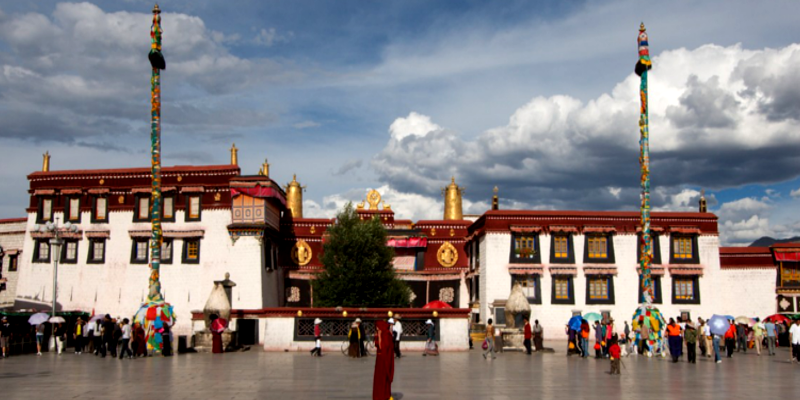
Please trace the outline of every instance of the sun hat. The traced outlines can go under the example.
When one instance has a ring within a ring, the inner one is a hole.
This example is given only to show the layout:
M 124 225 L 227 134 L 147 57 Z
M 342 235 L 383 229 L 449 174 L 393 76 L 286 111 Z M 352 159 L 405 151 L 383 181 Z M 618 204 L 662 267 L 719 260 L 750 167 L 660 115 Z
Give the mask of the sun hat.
M 433 323 L 431 319 L 429 319 L 426 321 L 426 325 L 427 324 L 433 325 Z
M 394 324 L 395 322 L 393 318 L 389 318 L 388 323 L 390 324 Z
M 359 318 L 358 318 L 354 321 L 357 323 L 361 323 L 363 321 Z
M 322 320 L 318 318 L 317 317 L 314 321 L 315 326 L 317 324 L 321 324 Z

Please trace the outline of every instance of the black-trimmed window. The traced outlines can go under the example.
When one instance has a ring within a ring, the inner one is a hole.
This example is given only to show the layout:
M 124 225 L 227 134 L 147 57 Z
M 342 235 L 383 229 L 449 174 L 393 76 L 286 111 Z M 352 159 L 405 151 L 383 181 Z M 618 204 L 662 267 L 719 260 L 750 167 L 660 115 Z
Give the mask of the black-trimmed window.
M 187 195 L 186 198 L 185 221 L 200 221 L 202 213 L 202 199 L 201 195 Z
M 162 205 L 161 209 L 162 215 L 162 221 L 167 222 L 175 222 L 175 201 L 176 197 L 173 195 L 162 196 Z
M 18 255 L 14 254 L 16 255 L 10 255 L 9 257 L 8 272 L 16 272 L 18 269 Z
M 105 196 L 94 196 L 92 199 L 92 214 L 91 223 L 103 223 L 108 222 L 108 198 Z
M 554 275 L 552 278 L 551 304 L 566 304 L 570 305 L 575 304 L 574 291 L 573 276 L 569 275 Z
M 146 222 L 150 221 L 151 217 L 150 212 L 150 202 L 151 198 L 149 194 L 140 194 L 135 196 L 134 218 L 133 219 L 134 222 Z
M 134 238 L 132 241 L 131 260 L 129 261 L 133 264 L 147 264 L 148 260 L 149 240 L 145 238 Z
M 541 263 L 541 259 L 539 249 L 539 243 L 538 235 L 530 233 L 514 233 L 512 235 L 510 255 L 510 263 L 533 263 L 537 264 Z
M 518 282 L 521 287 L 523 292 L 528 300 L 529 304 L 542 304 L 540 282 L 540 276 L 537 274 L 527 274 L 523 275 L 519 274 L 520 275 L 512 275 L 512 286 Z
M 662 304 L 663 300 L 662 301 L 661 275 L 651 275 L 651 279 L 653 284 L 654 297 L 652 301 L 653 304 Z M 643 303 L 644 301 L 642 283 L 642 277 L 643 276 L 639 275 L 639 284 L 638 293 L 639 303 Z
M 173 248 L 174 240 L 170 238 L 171 239 L 162 239 L 161 252 L 161 264 L 173 264 Z
M 66 197 L 64 209 L 65 220 L 76 223 L 80 223 L 81 219 L 81 212 L 80 208 L 81 204 L 81 198 L 78 196 Z
M 65 240 L 62 246 L 61 255 L 60 259 L 62 263 L 71 264 L 77 263 L 78 255 L 78 240 Z
M 699 276 L 693 275 L 681 275 L 672 277 L 672 304 L 700 304 L 699 280 Z
M 660 247 L 660 235 L 651 233 L 651 245 L 653 253 L 653 258 L 651 264 L 656 265 L 661 265 L 662 261 Z M 637 236 L 637 257 L 636 259 L 637 265 L 639 264 L 641 259 L 642 235 L 640 232 Z
M 575 260 L 573 244 L 573 238 L 571 234 L 554 234 L 551 236 L 551 240 L 550 263 L 559 263 L 574 264 Z
M 198 264 L 200 260 L 200 238 L 183 239 L 182 263 L 187 264 Z
M 697 235 L 671 235 L 671 239 L 670 264 L 695 264 L 699 263 L 699 258 L 697 248 Z
M 89 247 L 88 251 L 87 264 L 103 264 L 105 261 L 106 238 L 89 238 Z
M 35 263 L 50 263 L 50 245 L 48 239 L 37 239 L 35 242 L 34 252 L 32 262 Z
M 613 276 L 607 275 L 591 275 L 586 277 L 586 304 L 614 304 L 614 293 Z
M 36 221 L 38 223 L 44 223 L 49 222 L 53 220 L 53 216 L 54 208 L 53 210 L 54 200 L 52 197 L 39 197 L 38 200 L 37 218 Z
M 613 242 L 613 237 L 609 234 L 590 234 L 585 236 L 584 257 L 584 262 L 589 263 L 615 263 L 615 258 Z

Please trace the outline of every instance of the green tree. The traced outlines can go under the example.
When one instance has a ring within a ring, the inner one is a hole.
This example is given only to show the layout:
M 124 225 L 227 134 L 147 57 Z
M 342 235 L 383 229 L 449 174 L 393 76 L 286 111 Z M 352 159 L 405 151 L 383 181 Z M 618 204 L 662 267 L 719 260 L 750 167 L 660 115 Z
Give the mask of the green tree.
M 361 220 L 351 202 L 337 215 L 336 223 L 327 230 L 327 237 L 323 247 L 322 263 L 326 269 L 312 283 L 315 306 L 324 307 L 346 306 L 351 307 L 408 307 L 410 302 L 410 288 L 401 280 L 396 278 L 392 265 L 394 250 L 386 245 L 387 238 L 385 229 L 377 217 L 367 221 Z

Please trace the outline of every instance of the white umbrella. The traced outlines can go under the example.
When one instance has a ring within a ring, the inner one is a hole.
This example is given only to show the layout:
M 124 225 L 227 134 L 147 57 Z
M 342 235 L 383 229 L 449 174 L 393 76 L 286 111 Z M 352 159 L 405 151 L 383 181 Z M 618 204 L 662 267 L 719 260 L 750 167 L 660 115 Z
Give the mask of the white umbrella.
M 28 321 L 30 325 L 38 325 L 47 322 L 50 316 L 46 313 L 40 313 L 33 314 L 29 319 Z
M 66 323 L 65 319 L 63 317 L 59 316 L 54 316 L 49 319 L 48 322 L 53 323 Z

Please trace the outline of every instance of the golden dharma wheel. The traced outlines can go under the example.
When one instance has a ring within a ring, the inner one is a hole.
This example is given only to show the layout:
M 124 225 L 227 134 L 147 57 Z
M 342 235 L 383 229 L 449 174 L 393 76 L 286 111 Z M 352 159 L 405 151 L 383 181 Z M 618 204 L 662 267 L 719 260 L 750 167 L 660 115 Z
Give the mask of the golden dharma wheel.
M 303 313 L 302 310 L 298 310 L 297 312 L 297 316 L 300 317 L 302 317 Z

